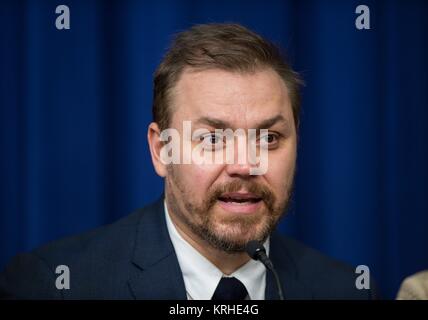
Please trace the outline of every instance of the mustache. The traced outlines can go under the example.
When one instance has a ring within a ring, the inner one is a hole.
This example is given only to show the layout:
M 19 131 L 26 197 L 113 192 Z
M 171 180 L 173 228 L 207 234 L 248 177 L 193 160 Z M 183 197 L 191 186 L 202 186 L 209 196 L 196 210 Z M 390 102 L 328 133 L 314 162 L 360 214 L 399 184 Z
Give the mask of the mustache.
M 271 190 L 266 186 L 253 181 L 238 180 L 234 180 L 229 183 L 224 184 L 213 187 L 209 193 L 207 199 L 207 210 L 213 207 L 217 201 L 220 196 L 225 193 L 230 193 L 237 192 L 243 189 L 250 193 L 252 193 L 263 200 L 267 206 L 269 210 L 273 211 L 273 206 L 275 202 L 275 196 Z

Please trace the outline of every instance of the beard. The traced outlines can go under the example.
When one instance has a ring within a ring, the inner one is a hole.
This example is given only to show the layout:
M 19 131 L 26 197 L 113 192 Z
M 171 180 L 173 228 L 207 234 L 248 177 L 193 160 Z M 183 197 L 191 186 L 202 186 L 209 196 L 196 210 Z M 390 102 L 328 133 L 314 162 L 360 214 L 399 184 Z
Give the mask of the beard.
M 167 205 L 172 211 L 184 224 L 192 232 L 215 249 L 230 253 L 236 253 L 245 252 L 246 244 L 252 240 L 257 240 L 263 243 L 274 230 L 283 214 L 288 208 L 293 188 L 293 183 L 288 186 L 282 196 L 283 200 L 278 200 L 274 193 L 266 186 L 249 179 L 235 179 L 223 184 L 213 185 L 209 189 L 205 198 L 199 203 L 192 198 L 192 193 L 185 187 L 173 168 L 169 165 L 166 192 L 168 201 Z M 260 197 L 263 205 L 257 214 L 221 214 L 215 211 L 220 196 L 225 193 L 237 192 L 243 189 Z

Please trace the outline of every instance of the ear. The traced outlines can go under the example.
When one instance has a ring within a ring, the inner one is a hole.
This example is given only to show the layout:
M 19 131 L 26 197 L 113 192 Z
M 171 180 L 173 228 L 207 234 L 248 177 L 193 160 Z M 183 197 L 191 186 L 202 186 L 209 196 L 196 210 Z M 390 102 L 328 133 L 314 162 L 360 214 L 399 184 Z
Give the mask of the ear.
M 163 141 L 161 141 L 160 136 L 161 131 L 157 123 L 153 122 L 148 126 L 148 131 L 147 135 L 148 139 L 149 147 L 154 168 L 157 174 L 162 177 L 166 177 L 167 170 L 166 166 L 161 160 L 160 155 L 161 149 L 164 145 Z

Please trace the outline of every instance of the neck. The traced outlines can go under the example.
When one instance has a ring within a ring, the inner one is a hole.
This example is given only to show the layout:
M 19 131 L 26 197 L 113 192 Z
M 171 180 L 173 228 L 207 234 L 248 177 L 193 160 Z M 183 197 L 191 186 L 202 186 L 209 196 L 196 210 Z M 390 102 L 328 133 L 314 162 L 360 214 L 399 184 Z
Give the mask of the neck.
M 172 214 L 169 214 L 171 219 L 178 232 L 183 238 L 186 241 L 220 270 L 226 275 L 230 275 L 250 260 L 250 258 L 246 252 L 238 253 L 228 253 L 224 251 L 214 248 L 208 243 L 193 233 Z

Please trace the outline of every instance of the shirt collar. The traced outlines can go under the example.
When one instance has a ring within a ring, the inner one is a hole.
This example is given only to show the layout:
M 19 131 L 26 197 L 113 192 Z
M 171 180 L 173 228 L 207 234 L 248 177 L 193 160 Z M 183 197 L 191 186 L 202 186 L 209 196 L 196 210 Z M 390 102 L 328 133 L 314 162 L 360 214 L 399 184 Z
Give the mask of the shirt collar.
M 176 253 L 179 264 L 182 272 L 188 298 L 194 300 L 210 300 L 221 278 L 225 275 L 213 264 L 183 238 L 177 230 L 169 215 L 166 203 L 164 201 L 164 210 L 169 234 Z M 249 298 L 253 300 L 262 300 L 265 298 L 266 276 L 266 270 L 262 263 L 254 260 L 249 260 L 248 262 L 230 275 L 227 277 L 235 277 L 243 283 L 249 294 Z M 264 244 L 268 255 L 269 253 L 269 239 L 268 238 Z

